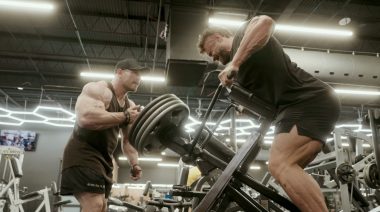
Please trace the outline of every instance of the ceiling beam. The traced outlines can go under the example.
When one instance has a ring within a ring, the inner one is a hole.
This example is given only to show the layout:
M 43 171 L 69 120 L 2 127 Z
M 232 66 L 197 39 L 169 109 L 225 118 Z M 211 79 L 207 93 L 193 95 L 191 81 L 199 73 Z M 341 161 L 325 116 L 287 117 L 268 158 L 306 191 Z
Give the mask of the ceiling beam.
M 0 73 L 4 74 L 13 75 L 31 76 L 32 75 L 39 75 L 39 73 L 38 73 L 33 70 L 18 70 L 4 69 L 0 69 Z M 47 77 L 54 77 L 67 78 L 71 79 L 72 78 L 76 78 L 78 77 L 78 73 L 70 73 L 54 72 L 40 71 L 40 73 Z
M 86 63 L 86 59 L 87 57 L 92 64 L 105 65 L 112 65 L 112 66 L 117 63 L 119 59 L 106 58 L 94 57 L 74 56 L 70 55 L 59 55 L 55 54 L 37 53 L 18 52 L 8 51 L 0 51 L 0 56 L 3 57 L 21 59 L 26 59 L 31 58 L 35 60 L 39 60 L 65 62 L 81 64 L 85 64 Z M 159 61 L 155 63 L 161 66 L 165 67 L 166 62 L 159 62 Z
M 101 11 L 90 11 L 82 9 L 78 9 L 74 8 L 70 10 L 74 16 L 78 15 L 83 16 L 90 16 L 107 18 L 124 19 L 129 20 L 133 20 L 146 21 L 147 17 L 145 16 L 132 15 L 120 14 L 112 13 Z M 152 21 L 156 22 L 157 20 L 157 16 L 150 16 L 148 21 Z M 162 15 L 161 14 L 160 21 L 161 22 L 165 22 L 164 16 Z M 68 12 L 64 12 L 65 15 L 69 15 L 69 13 Z
M 304 0 L 291 0 L 283 11 L 282 13 L 277 20 L 279 22 L 285 21 L 291 17 L 291 16 L 301 3 Z
M 77 43 L 78 41 L 76 37 L 66 37 L 60 36 L 50 35 L 27 33 L 18 33 L 12 32 L 13 35 L 19 39 L 41 40 L 42 38 L 42 41 L 51 41 L 66 42 Z M 132 43 L 108 40 L 90 39 L 82 38 L 82 41 L 86 44 L 106 45 L 115 46 L 125 47 L 126 46 L 131 47 L 142 48 L 142 46 L 135 43 Z M 6 38 L 9 37 L 9 32 L 4 31 L 0 31 L 0 37 Z M 128 35 L 142 37 L 146 37 L 146 35 L 142 34 L 132 34 L 118 33 L 124 35 L 122 36 Z M 159 45 L 158 48 L 163 50 L 166 49 L 166 45 Z M 154 49 L 154 45 L 150 44 L 147 48 Z M 115 35 L 115 33 L 107 32 L 101 32 L 104 33 L 110 34 L 112 38 L 111 34 Z M 147 37 L 150 38 L 154 39 L 156 37 L 152 36 Z M 91 31 L 92 34 L 95 31 Z M 84 30 L 80 30 L 81 32 Z
M 4 95 L 5 97 L 6 98 L 14 104 L 19 107 L 22 107 L 20 104 L 7 94 L 4 90 L 0 89 L 0 93 Z

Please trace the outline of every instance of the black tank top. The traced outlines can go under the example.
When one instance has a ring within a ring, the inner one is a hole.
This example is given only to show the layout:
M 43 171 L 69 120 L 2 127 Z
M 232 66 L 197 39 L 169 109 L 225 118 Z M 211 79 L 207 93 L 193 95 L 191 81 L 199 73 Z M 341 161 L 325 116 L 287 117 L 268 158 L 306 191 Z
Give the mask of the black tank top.
M 76 122 L 73 132 L 70 137 L 69 141 L 64 150 L 62 169 L 64 170 L 71 167 L 80 166 L 88 167 L 99 173 L 100 175 L 104 176 L 106 180 L 112 183 L 112 172 L 113 168 L 112 159 L 112 155 L 118 144 L 118 136 L 120 129 L 118 125 L 113 127 L 101 130 L 91 130 L 79 127 Z M 108 87 L 112 92 L 112 98 L 107 112 L 122 112 L 130 106 L 127 97 L 123 108 L 120 106 L 117 100 L 112 84 L 108 82 Z
M 237 82 L 260 98 L 275 106 L 278 110 L 280 112 L 287 107 L 329 92 L 333 92 L 332 88 L 325 83 L 314 77 L 299 67 L 298 67 L 296 63 L 292 62 L 287 54 L 283 50 L 282 46 L 276 38 L 272 36 L 264 47 L 250 56 L 239 68 L 237 79 Z M 231 59 L 235 55 L 242 39 L 246 28 L 248 24 L 247 22 L 238 30 L 233 40 L 231 55 Z

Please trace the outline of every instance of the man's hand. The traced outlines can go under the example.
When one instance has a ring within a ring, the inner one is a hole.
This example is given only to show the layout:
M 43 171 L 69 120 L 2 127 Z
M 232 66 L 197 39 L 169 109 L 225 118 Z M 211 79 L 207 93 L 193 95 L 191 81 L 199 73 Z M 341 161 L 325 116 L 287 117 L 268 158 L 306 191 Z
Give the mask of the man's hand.
M 231 66 L 233 65 L 228 65 L 218 76 L 219 79 L 223 86 L 228 87 L 232 86 L 233 80 L 237 74 L 238 68 L 236 67 Z
M 138 115 L 139 115 L 140 111 L 140 105 L 136 105 L 136 106 L 131 107 L 127 109 L 127 113 L 128 112 L 130 117 L 129 122 L 129 124 L 131 124 L 136 120 Z
M 142 171 L 141 167 L 137 164 L 136 164 L 132 166 L 131 169 L 131 178 L 132 180 L 136 180 L 140 179 L 142 175 Z

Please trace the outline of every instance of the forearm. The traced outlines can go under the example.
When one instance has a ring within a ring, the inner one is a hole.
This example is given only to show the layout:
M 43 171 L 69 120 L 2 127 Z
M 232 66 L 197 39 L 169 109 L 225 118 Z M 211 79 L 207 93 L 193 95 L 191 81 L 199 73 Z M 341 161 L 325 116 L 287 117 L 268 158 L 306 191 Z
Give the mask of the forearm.
M 266 45 L 272 34 L 273 34 L 274 22 L 272 19 L 266 16 L 262 16 L 264 17 L 260 17 L 252 19 L 248 25 L 245 32 L 238 49 L 231 63 L 232 66 L 239 68 L 242 63 L 251 55 L 259 50 Z
M 132 166 L 136 164 L 138 164 L 138 153 L 136 149 L 128 142 L 124 141 L 123 150 L 124 155 L 128 158 L 129 164 Z
M 120 124 L 124 122 L 125 118 L 125 116 L 123 112 L 110 112 L 102 110 L 90 110 L 86 112 L 82 114 L 81 113 L 78 122 L 80 124 L 78 125 L 87 129 L 96 130 L 100 130 L 109 128 Z

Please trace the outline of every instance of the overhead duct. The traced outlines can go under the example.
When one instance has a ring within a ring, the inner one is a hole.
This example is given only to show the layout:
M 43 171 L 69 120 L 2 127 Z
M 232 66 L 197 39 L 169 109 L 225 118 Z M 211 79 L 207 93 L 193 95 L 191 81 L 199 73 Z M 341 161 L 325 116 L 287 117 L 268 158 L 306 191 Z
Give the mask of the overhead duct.
M 297 49 L 285 48 L 285 51 L 293 61 L 297 63 L 299 67 L 326 82 L 361 85 L 380 86 L 380 60 L 377 56 L 359 55 L 336 53 L 331 53 L 319 51 L 310 51 Z
M 172 7 L 170 13 L 169 33 L 167 47 L 167 64 L 166 68 L 167 82 L 169 85 L 182 86 L 196 86 L 200 80 L 207 67 L 207 63 L 201 55 L 200 55 L 196 46 L 199 34 L 207 27 L 208 11 L 206 10 L 193 9 L 180 7 Z

